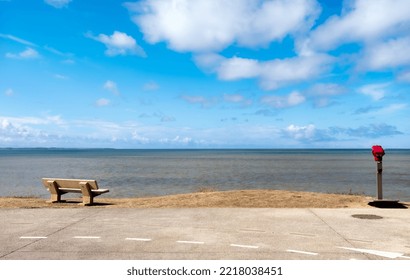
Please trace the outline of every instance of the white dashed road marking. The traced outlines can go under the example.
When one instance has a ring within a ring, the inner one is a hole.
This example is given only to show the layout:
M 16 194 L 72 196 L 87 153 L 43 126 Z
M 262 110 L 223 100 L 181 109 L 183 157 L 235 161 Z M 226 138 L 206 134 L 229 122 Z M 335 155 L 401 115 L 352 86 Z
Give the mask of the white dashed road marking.
M 152 239 L 142 238 L 125 238 L 125 240 L 138 241 L 145 242 L 152 241 Z
M 355 248 L 343 247 L 337 247 L 337 248 L 359 252 L 363 253 L 370 254 L 392 259 L 400 258 L 405 259 L 410 259 L 410 256 L 407 256 L 403 253 L 382 251 L 366 249 Z M 304 251 L 289 249 L 286 252 L 302 254 L 315 256 L 320 254 L 319 253 Z M 191 244 L 202 245 L 206 242 L 200 241 L 178 240 L 176 243 L 185 244 Z M 252 245 L 234 244 L 230 244 L 231 247 L 245 248 L 252 249 L 258 249 L 259 246 Z M 153 241 L 149 238 L 140 238 L 128 237 L 124 239 L 128 241 L 133 241 L 146 242 Z M 46 239 L 49 237 L 43 236 L 20 236 L 19 239 Z M 71 238 L 78 239 L 100 239 L 100 236 L 74 236 Z M 315 236 L 308 234 L 302 234 L 293 232 L 289 234 L 295 235 L 308 236 L 306 237 Z M 365 240 L 356 240 L 354 241 L 368 242 L 372 242 Z
M 286 252 L 296 253 L 310 255 L 318 255 L 318 253 L 304 251 L 294 250 L 289 249 L 285 251 L 288 251 Z
M 178 243 L 193 244 L 204 244 L 204 242 L 198 241 L 175 241 Z
M 235 247 L 246 248 L 256 249 L 260 247 L 258 246 L 246 245 L 234 244 L 230 244 L 231 247 Z
M 354 248 L 342 247 L 338 247 L 338 248 L 355 251 L 363 253 L 371 254 L 383 257 L 394 259 L 400 257 L 405 258 L 409 258 L 405 256 L 404 255 L 403 253 L 389 252 L 374 250 L 364 249 Z

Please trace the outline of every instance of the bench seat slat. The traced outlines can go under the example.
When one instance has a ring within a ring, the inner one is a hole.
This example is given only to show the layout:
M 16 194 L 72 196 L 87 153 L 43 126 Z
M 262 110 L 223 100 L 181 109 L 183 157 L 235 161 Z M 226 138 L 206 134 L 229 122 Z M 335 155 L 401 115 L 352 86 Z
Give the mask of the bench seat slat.
M 100 193 L 101 194 L 109 192 L 109 189 L 99 189 L 95 190 L 91 190 L 91 192 L 96 193 Z
M 81 189 L 67 188 L 60 188 L 58 189 L 62 192 L 69 193 L 67 192 L 77 193 L 81 193 Z M 98 190 L 92 189 L 91 192 L 94 193 L 102 194 L 110 191 L 108 190 L 110 189 L 96 189 Z
M 81 189 L 77 188 L 79 189 L 69 188 L 59 188 L 58 187 L 59 191 L 67 193 L 69 192 L 76 193 L 81 193 Z

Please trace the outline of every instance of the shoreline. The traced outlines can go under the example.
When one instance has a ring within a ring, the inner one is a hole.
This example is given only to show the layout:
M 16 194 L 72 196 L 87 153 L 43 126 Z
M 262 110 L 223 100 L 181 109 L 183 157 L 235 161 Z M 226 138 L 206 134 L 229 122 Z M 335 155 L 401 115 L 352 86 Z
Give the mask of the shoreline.
M 275 190 L 269 190 L 261 189 L 259 190 L 212 191 L 205 191 L 193 193 L 148 197 L 122 198 L 104 198 L 104 196 L 99 196 L 94 199 L 95 204 L 91 207 L 104 208 L 368 208 L 372 207 L 367 204 L 375 199 L 368 196 L 352 194 L 335 194 L 295 191 Z M 0 197 L 0 208 L 74 208 L 83 207 L 81 204 L 81 198 L 69 198 L 63 203 L 47 203 L 46 199 L 34 197 Z M 410 203 L 403 203 L 410 208 Z

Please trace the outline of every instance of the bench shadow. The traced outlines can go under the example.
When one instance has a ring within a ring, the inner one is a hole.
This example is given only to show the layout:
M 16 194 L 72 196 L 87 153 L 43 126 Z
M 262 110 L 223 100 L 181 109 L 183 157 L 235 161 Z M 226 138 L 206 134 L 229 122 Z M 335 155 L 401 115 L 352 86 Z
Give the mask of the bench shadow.
M 408 205 L 401 203 L 397 201 L 372 201 L 367 204 L 373 207 L 380 208 L 399 209 L 408 209 Z
M 114 205 L 113 203 L 99 202 L 94 202 L 91 206 L 90 204 L 91 208 L 93 206 L 107 206 Z
M 58 204 L 78 205 L 81 205 L 82 203 L 82 201 L 80 200 L 61 200 Z M 114 205 L 114 203 L 100 202 L 95 202 L 91 205 L 87 205 L 87 207 L 100 206 L 107 206 Z

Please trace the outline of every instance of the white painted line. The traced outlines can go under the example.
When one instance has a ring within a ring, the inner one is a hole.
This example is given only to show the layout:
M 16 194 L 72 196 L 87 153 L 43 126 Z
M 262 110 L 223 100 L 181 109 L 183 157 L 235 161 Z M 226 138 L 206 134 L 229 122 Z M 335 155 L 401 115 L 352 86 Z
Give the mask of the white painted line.
M 152 239 L 142 238 L 125 238 L 125 240 L 138 241 L 146 242 L 151 241 L 152 241 Z
M 363 253 L 371 254 L 388 258 L 394 259 L 400 257 L 405 257 L 402 255 L 404 255 L 403 253 L 389 252 L 373 250 L 366 249 L 362 249 L 343 247 L 338 247 L 338 248 L 355 251 Z
M 410 257 L 402 255 L 402 256 L 399 257 L 401 258 L 410 259 Z
M 289 249 L 285 251 L 289 252 L 302 254 L 311 255 L 318 255 L 318 253 L 304 251 L 294 250 Z
M 20 239 L 47 239 L 47 237 L 41 236 L 21 236 Z
M 231 244 L 229 245 L 233 247 L 248 248 L 255 249 L 259 248 L 259 246 L 245 245 L 235 244 Z
M 72 238 L 79 239 L 100 239 L 100 237 L 98 236 L 75 236 Z
M 178 243 L 193 244 L 204 244 L 204 242 L 198 241 L 175 241 Z

